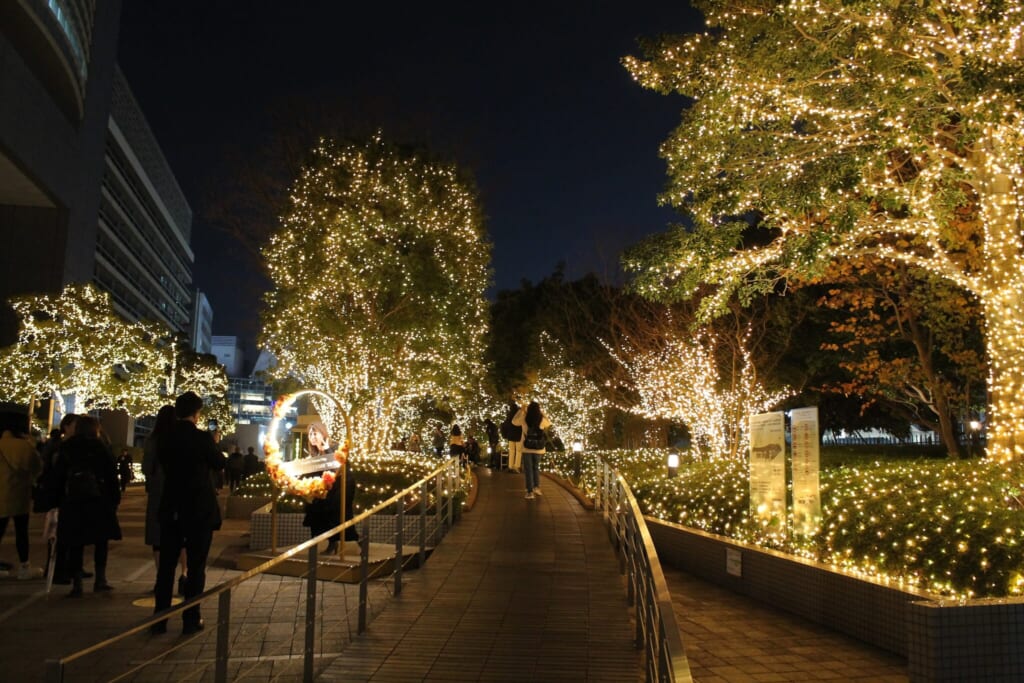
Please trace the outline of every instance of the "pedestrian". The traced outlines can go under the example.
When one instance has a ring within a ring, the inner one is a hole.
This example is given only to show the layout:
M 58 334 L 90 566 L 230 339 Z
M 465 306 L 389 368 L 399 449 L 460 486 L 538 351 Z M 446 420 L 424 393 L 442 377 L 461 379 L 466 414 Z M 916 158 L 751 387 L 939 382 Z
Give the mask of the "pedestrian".
M 14 521 L 15 545 L 19 563 L 16 575 L 19 580 L 37 578 L 42 575 L 42 571 L 29 565 L 29 517 L 32 504 L 32 490 L 37 478 L 42 471 L 42 461 L 25 429 L 26 420 L 25 416 L 13 413 L 2 413 L 0 417 L 0 491 L 0 542 L 6 531 L 10 519 Z
M 336 476 L 324 498 L 311 501 L 305 504 L 304 511 L 303 526 L 309 526 L 312 538 L 318 536 L 341 524 L 341 487 Z M 331 443 L 325 426 L 319 422 L 312 422 L 308 428 L 309 457 L 327 458 L 334 455 L 337 447 Z M 345 521 L 353 518 L 356 483 L 346 458 L 345 465 Z M 324 554 L 331 555 L 337 553 L 341 535 L 335 534 L 329 538 Z M 350 527 L 345 530 L 345 540 L 359 540 L 355 527 Z
M 68 554 L 66 545 L 56 533 L 58 522 L 59 490 L 62 484 L 56 480 L 56 465 L 61 444 L 74 434 L 74 424 L 78 416 L 70 412 L 62 417 L 56 437 L 51 433 L 51 438 L 44 446 L 42 451 L 43 469 L 37 488 L 37 495 L 33 503 L 35 512 L 46 513 L 44 525 L 45 536 L 48 542 L 48 554 L 46 566 L 52 574 L 52 584 L 65 585 L 72 583 L 68 566 Z M 93 574 L 82 569 L 82 579 L 92 578 Z
M 411 453 L 420 453 L 422 449 L 422 441 L 419 433 L 415 432 L 410 437 L 407 443 L 407 451 Z
M 145 488 L 147 496 L 144 535 L 144 542 L 152 548 L 155 568 L 159 571 L 160 533 L 159 511 L 164 481 L 164 475 L 157 456 L 157 441 L 163 435 L 169 433 L 176 423 L 175 408 L 170 405 L 165 405 L 158 411 L 154 427 L 144 445 L 144 453 L 141 467 L 145 478 Z M 179 554 L 180 573 L 177 585 L 179 595 L 183 595 L 187 573 L 186 556 L 183 548 Z M 155 595 L 156 588 L 155 583 L 152 591 Z
M 476 438 L 470 434 L 465 437 L 465 450 L 468 460 L 475 465 L 479 464 L 480 460 L 480 446 Z
M 465 464 L 466 458 L 465 441 L 462 435 L 460 425 L 454 424 L 451 429 L 451 433 L 449 445 L 450 447 L 450 457 L 458 457 L 461 464 Z
M 532 499 L 537 495 L 542 495 L 539 479 L 539 457 L 545 454 L 546 448 L 547 436 L 545 432 L 551 425 L 550 421 L 543 414 L 539 405 L 536 401 L 532 401 L 524 411 L 520 411 L 512 421 L 523 430 L 522 451 L 522 467 L 525 473 L 526 499 Z
M 155 613 L 170 608 L 175 569 L 182 547 L 186 551 L 187 567 L 184 595 L 187 602 L 205 590 L 205 569 L 214 531 L 220 528 L 222 519 L 210 472 L 222 471 L 226 465 L 226 459 L 216 443 L 220 433 L 203 431 L 197 427 L 204 404 L 203 399 L 190 390 L 178 397 L 175 403 L 176 422 L 167 433 L 160 435 L 156 444 L 158 460 L 164 474 L 164 483 L 159 507 L 160 548 L 155 597 Z M 183 611 L 183 635 L 199 632 L 205 627 L 197 604 Z M 166 633 L 167 621 L 163 620 L 152 625 L 151 632 Z
M 501 426 L 501 435 L 507 440 L 509 449 L 508 464 L 509 471 L 519 473 L 521 467 L 523 430 L 521 426 L 525 411 L 517 405 L 516 401 L 511 401 L 508 406 L 506 417 Z M 516 422 L 517 418 L 520 422 Z
M 435 454 L 438 458 L 442 458 L 445 445 L 446 445 L 446 440 L 439 424 L 434 427 L 432 434 L 432 444 Z
M 229 490 L 233 493 L 240 484 L 245 471 L 245 466 L 244 457 L 236 443 L 227 459 L 227 469 L 229 484 Z
M 133 466 L 133 459 L 127 448 L 124 448 L 117 460 L 117 470 L 122 494 L 126 492 L 127 487 L 134 477 L 132 466 Z
M 487 436 L 489 460 L 489 467 L 493 469 L 500 469 L 499 432 L 497 425 L 489 417 L 485 421 L 485 431 Z
M 76 598 L 82 596 L 83 562 L 84 547 L 91 544 L 94 548 L 94 593 L 113 590 L 106 577 L 109 540 L 120 540 L 122 536 L 117 517 L 117 508 L 121 497 L 114 458 L 100 438 L 100 426 L 98 420 L 88 415 L 81 415 L 75 420 L 72 435 L 62 442 L 57 458 L 55 477 L 60 484 L 58 490 L 59 510 L 57 528 L 57 536 L 67 548 L 68 566 L 72 587 L 68 597 Z
M 244 466 L 244 474 L 245 478 L 258 474 L 262 469 L 262 465 L 255 451 L 254 447 L 250 446 L 247 449 L 247 453 L 243 456 Z

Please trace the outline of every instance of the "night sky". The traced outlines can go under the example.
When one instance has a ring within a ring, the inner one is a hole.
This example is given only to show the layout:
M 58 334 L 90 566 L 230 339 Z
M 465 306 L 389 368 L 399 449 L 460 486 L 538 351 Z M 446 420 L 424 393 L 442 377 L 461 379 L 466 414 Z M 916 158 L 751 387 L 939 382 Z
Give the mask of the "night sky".
M 564 261 L 570 278 L 591 271 L 615 278 L 622 248 L 666 227 L 675 217 L 655 199 L 665 182 L 664 165 L 656 150 L 679 120 L 683 98 L 662 96 L 634 85 L 619 59 L 638 50 L 638 37 L 691 31 L 699 26 L 699 15 L 684 2 L 505 3 L 505 8 L 483 2 L 394 3 L 125 0 L 121 26 L 119 62 L 194 212 L 195 284 L 208 294 L 214 309 L 214 333 L 240 335 L 251 343 L 258 330 L 259 296 L 265 287 L 256 258 L 233 238 L 204 221 L 205 208 L 250 152 L 264 143 L 275 120 L 293 104 L 323 103 L 340 117 L 397 132 L 401 142 L 422 142 L 469 170 L 477 181 L 494 251 L 495 288 L 517 288 L 524 277 L 536 282 Z

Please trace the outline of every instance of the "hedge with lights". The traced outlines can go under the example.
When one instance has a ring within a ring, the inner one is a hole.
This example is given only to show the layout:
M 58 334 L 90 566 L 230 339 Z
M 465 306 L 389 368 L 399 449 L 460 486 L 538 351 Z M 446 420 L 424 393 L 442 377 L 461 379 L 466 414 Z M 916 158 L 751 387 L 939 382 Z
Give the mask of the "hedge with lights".
M 667 449 L 645 449 L 637 451 L 615 451 L 598 454 L 624 474 L 646 515 L 822 562 L 854 575 L 868 576 L 959 598 L 1016 596 L 1024 593 L 1024 467 L 987 460 L 958 461 L 936 460 L 891 460 L 821 470 L 822 517 L 817 534 L 803 538 L 788 536 L 782 518 L 764 524 L 749 518 L 749 480 L 744 462 L 733 460 L 700 461 L 683 456 L 677 477 L 666 478 Z M 541 460 L 545 469 L 569 478 L 575 465 L 572 454 L 548 454 Z M 582 489 L 595 491 L 597 476 L 594 453 L 584 455 Z

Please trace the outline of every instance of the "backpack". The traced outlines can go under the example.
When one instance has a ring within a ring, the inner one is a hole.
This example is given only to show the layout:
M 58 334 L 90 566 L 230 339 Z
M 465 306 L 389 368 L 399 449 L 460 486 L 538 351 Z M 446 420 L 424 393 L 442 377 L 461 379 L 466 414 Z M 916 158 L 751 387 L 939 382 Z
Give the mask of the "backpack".
M 511 418 L 505 418 L 507 419 L 500 424 L 500 435 L 508 441 L 519 441 L 522 437 L 522 427 L 512 423 Z
M 540 451 L 545 449 L 547 438 L 544 432 L 539 426 L 528 428 L 523 444 L 524 449 Z
M 102 496 L 100 481 L 93 470 L 84 463 L 76 463 L 69 469 L 65 485 L 65 493 L 64 502 L 79 503 L 96 499 Z

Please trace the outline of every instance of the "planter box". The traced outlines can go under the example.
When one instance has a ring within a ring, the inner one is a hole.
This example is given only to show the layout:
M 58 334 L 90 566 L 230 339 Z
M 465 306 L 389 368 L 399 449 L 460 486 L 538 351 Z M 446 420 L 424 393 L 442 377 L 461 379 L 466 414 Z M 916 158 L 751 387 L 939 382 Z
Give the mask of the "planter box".
M 301 543 L 311 538 L 310 529 L 302 525 L 304 515 L 300 513 L 278 513 L 277 518 L 278 529 L 277 548 L 284 548 Z M 270 503 L 265 504 L 251 513 L 250 520 L 250 538 L 249 549 L 260 550 L 271 547 L 271 524 Z M 395 515 L 377 514 L 370 518 L 370 539 L 371 543 L 395 544 L 396 519 Z M 403 524 L 403 544 L 407 549 L 419 546 L 419 514 L 406 514 Z M 428 546 L 436 545 L 439 540 L 437 517 L 429 513 L 426 518 L 426 541 Z
M 256 510 L 266 505 L 271 501 L 271 497 L 246 497 L 231 495 L 226 498 L 226 511 L 225 516 L 229 519 L 249 519 L 251 514 Z
M 948 604 L 929 593 L 906 589 L 836 571 L 827 566 L 648 517 L 646 521 L 661 562 L 721 586 L 907 658 L 910 681 L 997 681 L 1024 680 L 1024 599 L 980 600 Z

